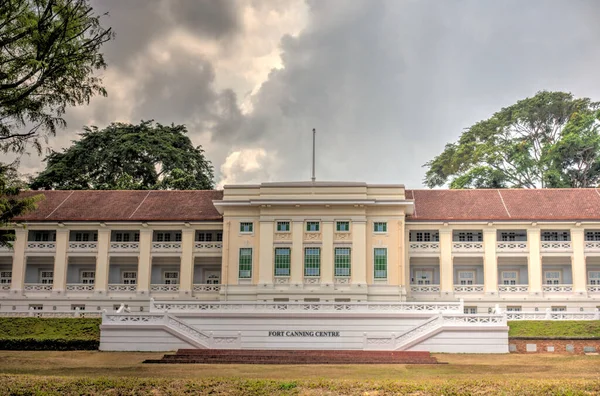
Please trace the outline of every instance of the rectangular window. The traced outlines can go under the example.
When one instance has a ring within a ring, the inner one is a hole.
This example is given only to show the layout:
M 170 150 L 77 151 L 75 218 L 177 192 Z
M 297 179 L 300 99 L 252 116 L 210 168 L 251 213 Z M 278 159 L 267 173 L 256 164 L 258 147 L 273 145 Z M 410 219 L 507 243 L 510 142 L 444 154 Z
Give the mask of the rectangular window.
M 218 232 L 216 235 L 216 241 L 218 242 L 222 242 L 223 240 L 223 234 L 222 232 Z
M 334 253 L 334 273 L 336 277 L 349 277 L 351 274 L 351 248 L 346 248 L 336 247 Z
M 12 271 L 1 271 L 0 274 L 0 284 L 11 284 L 12 280 Z
M 202 232 L 198 232 L 200 233 L 197 233 L 197 236 L 196 240 L 200 242 L 205 242 L 206 240 L 206 233 Z
M 290 230 L 290 222 L 288 221 L 277 221 L 276 228 L 277 232 L 289 232 Z
M 43 284 L 53 284 L 53 271 L 40 271 L 40 283 Z
M 130 240 L 130 234 L 128 233 L 124 233 L 123 236 L 123 242 L 129 242 Z
M 541 234 L 542 241 L 570 241 L 570 235 L 569 231 L 543 231 Z
M 415 270 L 414 280 L 417 285 L 430 285 L 432 282 L 433 275 L 433 271 L 429 270 Z
M 137 284 L 137 272 L 135 271 L 124 271 L 122 274 L 122 284 L 129 285 L 133 285 Z
M 374 222 L 374 232 L 379 233 L 383 233 L 387 232 L 387 222 Z
M 565 312 L 567 311 L 566 306 L 552 306 L 551 309 L 552 312 Z
M 81 233 L 76 233 L 75 236 L 75 241 L 78 242 L 83 241 L 83 234 Z
M 411 231 L 409 234 L 409 241 L 424 242 L 439 242 L 439 232 L 435 231 Z
M 501 275 L 502 279 L 502 284 L 505 285 L 516 285 L 518 280 L 518 275 L 517 271 L 502 271 Z
M 41 304 L 29 304 L 29 310 L 38 311 L 42 311 L 43 309 L 43 305 Z
M 349 232 L 350 230 L 350 222 L 348 221 L 337 221 L 336 224 L 336 231 L 339 232 Z
M 600 231 L 586 231 L 585 236 L 586 241 L 600 241 Z
M 179 272 L 175 271 L 165 271 L 163 274 L 163 284 L 168 285 L 175 285 L 179 284 Z
M 600 285 L 600 271 L 589 271 L 588 274 L 589 279 L 588 280 L 590 285 Z
M 240 225 L 240 232 L 243 233 L 252 233 L 253 231 L 253 223 L 251 222 L 241 222 Z
M 464 309 L 464 314 L 477 314 L 477 307 L 473 306 L 465 306 Z
M 176 232 L 178 233 L 175 233 L 175 241 L 177 242 L 181 242 L 182 240 L 182 234 L 180 232 Z
M 501 241 L 506 241 L 510 242 L 515 241 L 527 241 L 527 233 L 524 231 L 507 231 L 505 232 L 500 232 L 500 238 L 497 238 Z
M 475 276 L 475 272 L 473 271 L 459 271 L 458 274 L 459 284 L 462 285 L 472 285 L 474 284 Z
M 561 284 L 561 272 L 559 271 L 544 271 L 544 284 L 549 285 L 557 285 Z
M 81 274 L 81 283 L 84 284 L 90 284 L 90 285 L 94 284 L 95 278 L 95 271 L 82 271 Z
M 463 242 L 481 242 L 483 241 L 483 237 L 482 232 L 478 231 L 455 231 L 453 234 L 453 239 L 454 241 Z
M 85 305 L 81 304 L 72 304 L 71 306 L 71 310 L 76 311 L 84 311 L 85 309 Z
M 248 279 L 252 277 L 252 248 L 240 248 L 239 253 L 239 279 Z M 251 222 L 247 224 L 252 224 Z
M 133 234 L 133 241 L 135 242 L 139 242 L 139 238 L 140 236 L 139 232 L 137 232 Z
M 507 306 L 506 311 L 509 312 L 520 312 L 522 311 L 522 307 L 520 306 Z
M 166 242 L 170 242 L 171 240 L 171 233 L 164 233 L 164 241 Z
M 164 234 L 162 233 L 157 233 L 156 236 L 156 241 L 161 242 L 165 241 L 164 240 Z
M 309 232 L 318 232 L 320 229 L 320 222 L 316 221 L 310 221 L 306 222 L 306 231 Z
M 305 247 L 304 268 L 304 276 L 309 277 L 315 276 L 316 277 L 320 276 L 320 248 L 316 247 L 306 248 Z
M 387 279 L 387 248 L 374 248 L 374 279 Z
M 278 276 L 285 277 L 290 276 L 291 252 L 291 248 L 275 248 L 274 264 L 275 276 L 278 277 Z

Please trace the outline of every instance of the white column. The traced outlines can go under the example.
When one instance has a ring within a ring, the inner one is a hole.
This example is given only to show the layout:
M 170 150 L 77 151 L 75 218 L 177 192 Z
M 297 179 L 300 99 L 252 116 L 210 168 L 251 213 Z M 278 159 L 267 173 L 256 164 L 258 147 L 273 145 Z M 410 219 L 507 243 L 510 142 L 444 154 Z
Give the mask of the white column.
M 353 221 L 352 226 L 353 229 L 352 234 L 352 260 L 351 264 L 352 270 L 352 285 L 367 285 L 367 254 L 372 254 L 372 252 L 366 252 L 366 220 L 360 220 L 358 221 Z M 388 261 L 388 267 L 390 264 Z
M 13 245 L 14 254 L 13 252 L 12 274 L 11 289 L 11 293 L 22 293 L 25 281 L 26 259 L 25 252 L 27 241 L 28 231 L 22 228 L 15 229 L 15 239 Z
M 291 261 L 290 280 L 290 284 L 302 285 L 304 281 L 303 278 L 303 269 L 304 265 L 303 260 L 304 255 L 303 251 L 304 221 L 293 221 L 292 228 L 292 240 Z
M 334 277 L 334 259 L 333 244 L 334 230 L 333 221 L 322 221 L 322 240 L 321 263 L 321 278 L 320 280 L 321 284 L 332 284 Z
M 195 230 L 187 228 L 182 231 L 181 253 L 180 262 L 180 295 L 183 297 L 188 297 L 192 296 L 193 284 L 194 261 L 193 254 Z
M 485 293 L 493 295 L 498 292 L 498 271 L 496 249 L 497 231 L 494 229 L 484 229 L 483 232 L 484 258 L 484 285 Z
M 100 294 L 104 294 L 108 291 L 109 273 L 109 251 L 111 231 L 110 229 L 103 228 L 98 230 L 98 240 L 97 245 L 98 247 L 96 259 L 96 264 L 95 293 Z
M 440 251 L 440 287 L 442 295 L 453 294 L 454 277 L 452 249 L 452 229 L 439 229 Z
M 529 293 L 533 294 L 542 292 L 542 271 L 541 248 L 540 244 L 541 238 L 540 229 L 534 228 L 527 229 L 527 242 L 529 251 L 528 262 Z
M 258 281 L 259 285 L 268 285 L 273 283 L 274 269 L 274 223 L 271 219 L 270 221 L 260 220 L 260 236 L 258 264 Z
M 63 293 L 66 289 L 66 282 L 68 262 L 67 252 L 69 235 L 69 230 L 60 227 L 56 232 L 56 250 L 54 258 L 53 289 L 53 293 Z
M 580 228 L 574 228 L 570 230 L 573 251 L 572 258 L 572 277 L 573 291 L 576 293 L 587 293 L 587 285 L 586 262 L 584 251 L 584 229 Z
M 149 229 L 142 229 L 140 232 L 140 237 L 139 248 L 140 248 L 138 264 L 138 281 L 137 292 L 140 294 L 148 294 L 151 280 L 152 262 L 151 251 L 153 231 Z

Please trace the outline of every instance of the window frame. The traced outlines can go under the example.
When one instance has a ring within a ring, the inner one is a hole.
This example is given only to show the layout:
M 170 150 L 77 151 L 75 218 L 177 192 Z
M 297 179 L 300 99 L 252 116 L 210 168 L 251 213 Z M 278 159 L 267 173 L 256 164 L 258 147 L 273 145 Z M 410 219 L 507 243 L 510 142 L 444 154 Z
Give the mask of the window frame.
M 238 279 L 252 279 L 253 271 L 253 248 L 244 247 L 239 249 L 238 254 Z M 249 258 L 250 259 L 243 259 L 246 261 L 242 262 L 243 258 Z M 242 276 L 242 272 L 244 272 L 244 276 Z M 248 273 L 246 277 L 246 272 Z
M 289 220 L 277 220 L 276 223 L 275 231 L 278 233 L 290 233 L 291 231 L 291 221 Z M 284 225 L 282 224 L 287 224 L 287 229 L 280 229 L 280 225 Z
M 373 274 L 374 280 L 387 280 L 388 276 L 388 251 L 387 247 L 377 247 L 373 249 Z M 378 257 L 382 257 L 385 261 L 384 263 L 378 262 Z M 386 253 L 382 255 L 377 255 L 378 251 Z M 385 276 L 378 276 L 378 271 L 379 273 L 383 272 Z M 382 268 L 383 265 L 386 268 Z
M 510 285 L 515 285 L 519 284 L 519 271 L 517 270 L 502 270 L 501 273 L 501 285 L 512 286 Z M 510 278 L 504 277 L 506 276 L 504 275 L 509 273 L 514 273 L 516 277 L 512 278 Z M 510 283 L 511 281 L 515 283 Z
M 254 222 L 252 221 L 240 221 L 240 225 L 239 230 L 240 234 L 253 234 L 254 232 Z M 245 228 L 245 226 L 249 226 L 247 231 Z
M 335 224 L 335 228 L 336 232 L 341 233 L 349 233 L 350 231 L 350 221 L 348 220 L 343 220 L 337 221 L 336 219 Z M 346 225 L 347 227 L 347 229 L 340 229 L 339 225 Z
M 53 280 L 54 270 L 48 270 L 40 269 L 39 274 L 39 278 L 40 284 L 54 285 L 53 284 Z M 46 276 L 44 276 L 44 273 L 46 273 Z M 52 275 L 47 275 L 49 273 Z M 50 282 L 47 281 L 50 280 Z
M 274 247 L 274 276 L 283 278 L 291 276 L 291 248 L 287 247 Z M 284 257 L 287 255 L 278 255 L 278 251 L 288 251 L 287 258 L 287 262 L 278 262 L 278 258 Z M 286 270 L 287 268 L 287 273 L 278 273 L 278 270 Z
M 457 277 L 458 285 L 465 286 L 471 286 L 476 284 L 476 277 L 477 275 L 475 270 L 458 270 L 457 273 Z M 470 278 L 461 277 L 461 274 L 466 274 L 468 273 L 472 274 L 472 277 Z M 472 283 L 467 283 L 470 281 Z
M 600 270 L 590 270 L 592 271 L 588 271 L 588 284 L 591 285 L 600 285 Z M 593 277 L 592 276 L 593 273 L 597 273 L 597 276 Z
M 95 283 L 95 270 L 81 270 L 79 280 L 81 284 L 94 285 Z
M 311 278 L 317 278 L 321 276 L 321 247 L 304 247 L 304 264 L 303 269 L 304 277 Z M 316 254 L 314 253 L 309 254 L 309 251 L 316 252 Z M 317 271 L 311 271 L 316 270 Z
M 11 284 L 12 282 L 12 270 L 4 270 L 0 271 L 0 284 L 5 284 L 3 285 Z
M 180 272 L 178 271 L 168 270 L 164 270 L 162 273 L 162 284 L 165 285 L 179 285 L 180 277 Z M 173 280 L 177 280 L 174 283 Z M 167 276 L 167 275 L 171 275 L 172 276 Z
M 433 284 L 434 272 L 432 269 L 414 269 L 413 277 L 414 279 L 414 283 L 412 284 L 419 285 L 429 285 Z M 421 273 L 426 273 L 430 275 L 427 279 L 427 277 L 423 278 L 423 277 L 420 278 L 416 275 L 420 272 Z
M 387 221 L 374 221 L 373 224 L 373 233 L 379 234 L 383 234 L 387 233 L 387 225 L 388 225 Z M 379 225 L 383 225 L 382 230 L 377 230 L 377 226 Z
M 128 285 L 137 285 L 137 271 L 133 271 L 123 270 L 121 273 L 121 284 Z M 131 277 L 129 277 L 125 275 L 130 275 L 132 274 L 135 276 Z
M 544 270 L 543 279 L 544 283 L 542 284 L 547 285 L 558 285 L 562 284 L 562 271 L 560 270 Z M 556 273 L 558 274 L 558 278 L 548 278 L 547 274 L 549 273 Z M 548 281 L 553 279 L 558 281 L 555 284 L 554 282 L 548 283 Z
M 334 277 L 339 278 L 347 278 L 351 277 L 352 259 L 352 251 L 351 247 L 334 247 Z M 339 254 L 338 251 L 347 251 L 347 254 Z M 339 269 L 339 274 L 337 273 Z
M 315 220 L 309 220 L 311 221 L 306 221 L 305 226 L 305 231 L 308 233 L 316 233 L 320 232 L 320 223 L 322 222 Z M 314 230 L 309 229 L 310 227 L 310 225 L 316 225 L 316 229 Z

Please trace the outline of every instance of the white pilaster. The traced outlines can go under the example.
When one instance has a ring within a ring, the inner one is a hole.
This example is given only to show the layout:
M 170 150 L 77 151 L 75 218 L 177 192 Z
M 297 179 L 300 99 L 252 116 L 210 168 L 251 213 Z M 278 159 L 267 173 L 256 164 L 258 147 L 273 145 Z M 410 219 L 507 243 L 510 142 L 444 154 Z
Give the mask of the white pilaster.
M 334 257 L 333 246 L 334 228 L 333 221 L 322 221 L 322 241 L 321 264 L 321 284 L 332 284 L 334 277 Z
M 149 291 L 151 279 L 152 264 L 151 251 L 153 232 L 152 230 L 147 228 L 140 230 L 139 254 L 138 267 L 138 286 L 137 291 L 138 293 L 147 295 Z
M 498 291 L 498 272 L 496 248 L 497 242 L 497 231 L 494 229 L 484 229 L 483 232 L 484 258 L 484 285 L 485 293 L 491 295 L 496 295 Z
M 100 294 L 106 294 L 108 289 L 109 273 L 109 251 L 111 231 L 110 229 L 102 228 L 98 230 L 98 240 L 97 245 L 98 247 L 96 259 L 96 266 L 95 293 Z
M 573 290 L 576 293 L 587 293 L 586 261 L 584 251 L 584 228 L 572 228 L 570 231 L 573 251 L 572 258 L 572 268 Z
M 13 251 L 14 249 L 13 257 L 12 270 L 11 293 L 21 293 L 23 290 L 25 278 L 26 260 L 25 251 L 27 243 L 28 230 L 21 228 L 15 228 L 15 235 L 16 239 L 13 243 Z
M 453 267 L 452 244 L 452 230 L 448 228 L 439 229 L 440 251 L 440 287 L 442 294 L 446 295 L 449 294 L 453 294 L 453 288 L 454 280 Z
M 180 295 L 183 297 L 188 297 L 192 296 L 193 284 L 194 259 L 193 256 L 195 230 L 188 228 L 182 229 L 182 239 L 181 246 L 182 250 L 180 262 Z
M 303 260 L 304 255 L 303 252 L 303 239 L 304 231 L 303 233 L 304 221 L 293 221 L 292 226 L 292 240 L 291 261 L 290 280 L 290 284 L 294 284 L 299 285 L 303 284 L 303 269 L 304 265 Z
M 527 231 L 527 242 L 529 251 L 528 262 L 529 293 L 534 294 L 541 293 L 542 289 L 542 275 L 541 244 L 541 234 L 539 228 L 529 228 Z
M 64 293 L 66 289 L 66 282 L 68 262 L 67 252 L 69 236 L 69 230 L 62 228 L 56 229 L 56 248 L 54 264 L 53 293 Z
M 260 238 L 258 264 L 258 281 L 259 285 L 268 285 L 273 283 L 274 269 L 274 247 L 273 243 L 274 239 L 274 223 L 272 220 L 266 221 L 260 220 Z
M 359 285 L 367 285 L 367 275 L 366 271 L 367 265 L 367 254 L 372 254 L 372 252 L 366 252 L 366 220 L 361 221 L 353 221 L 352 228 L 352 260 L 351 264 L 352 280 L 352 284 Z M 372 279 L 372 275 L 368 277 Z

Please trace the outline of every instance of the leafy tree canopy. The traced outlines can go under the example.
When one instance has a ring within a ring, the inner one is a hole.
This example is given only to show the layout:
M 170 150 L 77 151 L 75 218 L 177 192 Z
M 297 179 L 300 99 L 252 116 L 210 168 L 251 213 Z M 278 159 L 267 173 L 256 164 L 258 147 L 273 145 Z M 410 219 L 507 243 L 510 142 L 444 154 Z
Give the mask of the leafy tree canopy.
M 447 144 L 443 152 L 424 165 L 428 168 L 424 182 L 430 188 L 447 184 L 453 189 L 466 188 L 555 188 L 596 186 L 600 179 L 600 103 L 592 101 L 588 98 L 574 98 L 571 93 L 541 91 L 533 97 L 524 99 L 511 106 L 502 109 L 490 118 L 479 122 L 464 131 L 457 142 Z
M 87 128 L 80 134 L 81 139 L 74 142 L 72 146 L 62 152 L 53 152 L 45 159 L 47 167 L 32 182 L 31 187 L 37 189 L 123 189 L 213 189 L 213 168 L 211 162 L 206 159 L 201 146 L 194 147 L 186 134 L 188 130 L 182 125 L 165 126 L 151 121 L 143 121 L 138 125 L 114 123 L 101 130 L 95 127 Z

